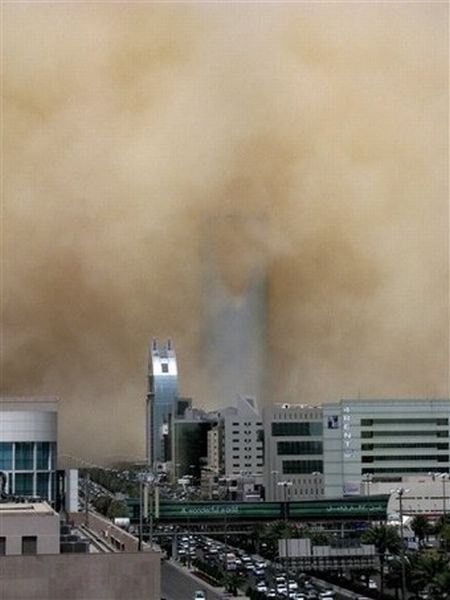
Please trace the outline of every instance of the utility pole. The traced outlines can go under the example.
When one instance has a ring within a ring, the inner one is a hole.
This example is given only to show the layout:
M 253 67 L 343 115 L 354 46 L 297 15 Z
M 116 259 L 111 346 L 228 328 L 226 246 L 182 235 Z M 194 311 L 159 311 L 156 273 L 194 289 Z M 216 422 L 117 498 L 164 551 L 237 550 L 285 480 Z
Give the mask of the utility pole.
M 403 495 L 410 490 L 401 487 L 396 490 L 398 496 L 399 504 L 400 526 L 401 548 L 400 546 L 401 554 L 401 578 L 402 600 L 406 600 L 406 580 L 405 557 L 404 530 L 403 523 Z
M 84 491 L 85 509 L 85 526 L 89 528 L 89 485 L 90 477 L 89 472 L 86 468 Z
M 283 487 L 283 500 L 284 512 L 285 538 L 286 569 L 287 579 L 287 596 L 288 600 L 292 597 L 291 596 L 289 585 L 289 577 L 290 573 L 289 564 L 289 551 L 287 534 L 288 520 L 287 492 L 287 487 L 293 485 L 292 481 L 285 480 L 277 483 L 277 485 Z
M 140 499 L 139 522 L 139 528 L 138 547 L 138 551 L 142 551 L 143 547 L 143 483 L 142 479 L 140 479 L 139 484 L 140 495 Z

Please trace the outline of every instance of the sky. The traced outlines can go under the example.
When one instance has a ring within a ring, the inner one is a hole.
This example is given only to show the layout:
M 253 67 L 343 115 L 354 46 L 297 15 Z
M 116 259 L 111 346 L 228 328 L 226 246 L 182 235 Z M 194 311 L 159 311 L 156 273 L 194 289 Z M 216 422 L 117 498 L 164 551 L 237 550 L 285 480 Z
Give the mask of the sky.
M 204 408 L 218 408 L 204 380 L 201 334 L 204 315 L 202 250 L 207 220 L 264 218 L 264 235 L 251 240 L 245 227 L 227 233 L 218 240 L 221 273 L 237 302 L 249 272 L 263 254 L 268 280 L 267 316 L 269 372 L 265 402 L 321 403 L 347 397 L 449 397 L 448 162 L 448 6 L 444 3 L 136 3 L 15 2 L 2 4 L 2 93 L 1 395 L 55 395 L 60 397 L 60 453 L 105 462 L 143 456 L 147 353 L 148 339 L 172 337 L 177 351 L 182 393 Z

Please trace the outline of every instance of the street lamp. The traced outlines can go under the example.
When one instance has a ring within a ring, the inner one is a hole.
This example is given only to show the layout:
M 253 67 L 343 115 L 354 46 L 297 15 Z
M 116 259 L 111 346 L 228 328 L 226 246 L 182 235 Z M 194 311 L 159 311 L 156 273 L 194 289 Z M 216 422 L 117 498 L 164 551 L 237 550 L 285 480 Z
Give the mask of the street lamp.
M 287 584 L 288 600 L 291 596 L 290 594 L 289 583 L 289 553 L 288 549 L 287 526 L 287 519 L 288 515 L 287 502 L 287 488 L 293 485 L 293 481 L 283 480 L 285 481 L 280 481 L 276 484 L 283 488 L 283 506 L 284 512 L 285 534 L 285 546 L 286 564 Z
M 277 478 L 279 473 L 280 472 L 276 470 L 272 470 L 271 473 L 272 477 L 273 491 L 273 496 L 272 500 L 275 501 L 276 499 L 276 492 Z
M 315 480 L 315 492 L 314 496 L 315 500 L 319 500 L 319 496 L 317 484 L 318 484 L 317 480 Z M 314 477 L 318 477 L 323 475 L 323 473 L 318 471 L 314 471 L 311 473 Z
M 430 472 L 429 474 L 434 482 L 437 478 L 441 479 L 442 483 L 442 498 L 443 516 L 443 520 L 445 524 L 446 518 L 446 482 L 450 477 L 448 473 L 444 472 L 435 472 L 437 473 Z
M 373 481 L 373 474 L 369 473 L 367 473 L 362 475 L 362 481 L 364 485 L 364 491 L 366 496 L 370 496 L 370 486 L 372 485 Z
M 404 494 L 408 493 L 411 490 L 400 487 L 395 490 L 391 490 L 391 493 L 397 493 L 397 497 L 399 502 L 400 530 L 401 544 L 400 548 L 401 552 L 401 578 L 402 600 L 406 600 L 406 583 L 405 560 L 405 552 L 403 524 L 403 505 L 402 503 Z

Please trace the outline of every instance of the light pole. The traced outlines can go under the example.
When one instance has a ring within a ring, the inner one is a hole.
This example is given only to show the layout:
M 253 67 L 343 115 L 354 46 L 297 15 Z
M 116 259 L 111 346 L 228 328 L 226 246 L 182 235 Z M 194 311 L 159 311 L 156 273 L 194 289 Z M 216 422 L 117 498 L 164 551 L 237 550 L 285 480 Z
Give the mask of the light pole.
M 400 487 L 393 491 L 397 492 L 397 497 L 399 501 L 400 530 L 401 544 L 400 548 L 401 552 L 401 578 L 402 600 L 406 600 L 406 582 L 405 559 L 404 530 L 403 527 L 403 495 L 407 493 L 411 490 Z
M 318 485 L 317 478 L 314 483 L 315 483 L 315 492 L 314 496 L 315 500 L 318 500 L 319 498 L 318 489 Z M 314 477 L 318 477 L 323 475 L 323 473 L 318 471 L 315 471 L 311 473 Z
M 271 472 L 272 478 L 273 496 L 272 501 L 276 501 L 276 492 L 277 480 L 279 472 L 278 470 L 272 470 Z
M 362 481 L 364 485 L 364 491 L 366 496 L 370 496 L 370 486 L 372 485 L 373 479 L 373 474 L 369 473 L 365 473 L 367 474 L 362 475 Z
M 289 599 L 291 596 L 289 586 L 289 556 L 287 532 L 287 521 L 288 517 L 287 500 L 287 488 L 293 485 L 293 481 L 283 480 L 285 481 L 280 481 L 276 484 L 283 488 L 283 513 L 285 528 L 285 547 L 286 563 L 287 585 L 287 598 Z
M 429 474 L 434 482 L 437 478 L 441 479 L 442 483 L 442 500 L 443 518 L 444 524 L 446 521 L 446 513 L 447 515 L 446 506 L 446 482 L 450 477 L 448 473 L 444 472 L 435 472 L 437 473 L 430 472 Z

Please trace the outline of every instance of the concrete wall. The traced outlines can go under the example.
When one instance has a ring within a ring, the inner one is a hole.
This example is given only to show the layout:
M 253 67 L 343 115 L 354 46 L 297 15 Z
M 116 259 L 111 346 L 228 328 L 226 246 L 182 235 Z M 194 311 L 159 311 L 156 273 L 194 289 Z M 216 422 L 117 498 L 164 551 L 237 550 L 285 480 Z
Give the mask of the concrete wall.
M 142 552 L 141 553 L 83 554 L 71 554 L 28 556 L 6 556 L 1 558 L 0 579 L 0 597 L 9 600 L 129 600 L 160 600 L 160 554 Z
M 6 538 L 6 555 L 18 555 L 22 554 L 22 536 L 37 536 L 37 554 L 54 554 L 59 553 L 60 548 L 59 527 L 59 515 L 53 512 L 40 514 L 13 514 L 2 511 L 0 514 L 0 536 Z M 1 594 L 0 592 L 0 598 L 3 598 Z

